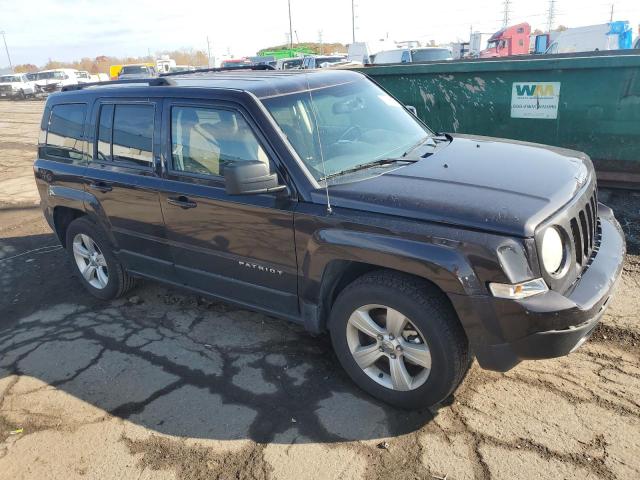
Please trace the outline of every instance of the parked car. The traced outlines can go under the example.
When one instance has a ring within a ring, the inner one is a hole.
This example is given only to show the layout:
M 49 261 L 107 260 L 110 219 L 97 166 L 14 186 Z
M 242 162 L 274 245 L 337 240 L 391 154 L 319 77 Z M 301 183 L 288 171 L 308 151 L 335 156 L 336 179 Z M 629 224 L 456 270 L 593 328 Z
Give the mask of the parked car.
M 169 72 L 172 73 L 182 72 L 186 72 L 195 70 L 195 67 L 190 65 L 177 65 L 175 66 L 170 68 Z
M 302 65 L 303 57 L 295 57 L 293 58 L 282 58 L 277 60 L 275 68 L 277 70 L 281 70 L 300 69 Z
M 123 65 L 118 75 L 118 79 L 122 80 L 125 79 L 139 79 L 152 78 L 158 76 L 155 68 L 151 66 L 144 64 L 133 64 L 129 65 Z
M 250 60 L 246 58 L 241 58 L 243 59 L 230 59 L 222 61 L 220 65 L 221 68 L 227 68 L 227 69 L 231 68 L 248 67 L 252 65 L 251 61 Z
M 310 55 L 304 57 L 302 62 L 301 69 L 306 69 L 327 68 L 327 67 L 342 63 L 346 63 L 347 59 L 346 55 L 329 55 L 325 56 L 317 55 Z
M 505 372 L 522 360 L 568 355 L 591 335 L 608 305 L 621 272 L 625 250 L 624 236 L 610 209 L 597 201 L 596 177 L 591 160 L 583 153 L 528 143 L 464 135 L 436 134 L 364 74 L 343 70 L 311 72 L 232 71 L 181 75 L 149 80 L 149 86 L 76 88 L 47 98 L 34 173 L 44 215 L 64 247 L 81 284 L 94 296 L 107 300 L 126 294 L 138 277 L 158 280 L 299 323 L 315 334 L 328 331 L 338 359 L 356 385 L 385 402 L 407 408 L 426 407 L 442 401 L 457 388 L 475 355 L 482 368 Z
M 77 76 L 78 83 L 90 83 L 92 82 L 90 73 L 86 71 L 77 71 L 76 74 L 76 78 Z
M 0 75 L 0 98 L 14 98 L 25 99 L 29 96 L 35 95 L 36 91 L 35 81 L 29 79 L 28 74 L 9 74 L 9 75 Z
M 417 62 L 436 61 L 442 61 L 453 60 L 453 55 L 451 49 L 447 47 L 420 47 L 416 48 L 402 48 L 383 51 L 377 53 L 373 58 L 373 64 L 413 63 Z
M 527 22 L 507 27 L 500 30 L 491 36 L 488 41 L 485 49 L 480 52 L 480 57 L 484 58 L 503 57 L 515 55 L 524 55 L 529 54 L 530 46 L 530 41 L 531 27 Z
M 632 30 L 627 21 L 619 21 L 603 24 L 572 28 L 557 33 L 545 53 L 548 54 L 555 54 L 594 51 L 603 51 L 624 49 L 628 49 L 632 48 Z
M 54 69 L 41 71 L 37 73 L 36 80 L 36 90 L 40 92 L 53 92 L 61 90 L 65 86 L 77 85 L 79 82 L 77 70 L 73 69 L 61 68 L 63 69 Z

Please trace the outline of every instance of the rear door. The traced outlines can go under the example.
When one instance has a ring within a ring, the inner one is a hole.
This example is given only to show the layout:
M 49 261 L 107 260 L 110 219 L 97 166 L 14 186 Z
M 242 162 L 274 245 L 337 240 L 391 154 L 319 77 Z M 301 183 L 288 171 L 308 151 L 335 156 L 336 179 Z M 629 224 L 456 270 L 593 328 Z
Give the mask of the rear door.
M 166 189 L 161 193 L 161 203 L 169 239 L 178 276 L 185 285 L 222 298 L 239 302 L 276 313 L 295 316 L 298 312 L 297 295 L 297 267 L 294 242 L 293 215 L 295 204 L 286 193 L 232 196 L 226 194 L 223 173 L 224 164 L 229 161 L 260 160 L 272 164 L 274 153 L 244 110 L 234 104 L 204 101 L 190 102 L 166 100 L 163 109 L 163 134 L 167 173 Z
M 159 141 L 159 129 L 161 118 L 161 102 L 153 99 L 101 99 L 95 103 L 92 116 L 94 128 L 93 154 L 86 175 L 86 189 L 97 199 L 99 207 L 106 215 L 121 258 L 130 271 L 159 279 L 172 280 L 174 275 L 171 253 L 167 243 L 158 190 L 162 181 L 159 163 L 160 148 Z

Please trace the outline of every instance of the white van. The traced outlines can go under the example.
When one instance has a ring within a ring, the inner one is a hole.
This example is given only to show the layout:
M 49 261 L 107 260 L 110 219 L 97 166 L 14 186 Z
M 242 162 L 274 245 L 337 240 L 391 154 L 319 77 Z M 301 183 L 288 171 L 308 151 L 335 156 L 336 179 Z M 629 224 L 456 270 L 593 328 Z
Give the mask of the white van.
M 631 48 L 631 44 L 632 32 L 627 21 L 620 21 L 603 24 L 572 28 L 560 32 L 549 46 L 545 53 L 548 54 L 554 54 L 595 51 L 605 51 Z

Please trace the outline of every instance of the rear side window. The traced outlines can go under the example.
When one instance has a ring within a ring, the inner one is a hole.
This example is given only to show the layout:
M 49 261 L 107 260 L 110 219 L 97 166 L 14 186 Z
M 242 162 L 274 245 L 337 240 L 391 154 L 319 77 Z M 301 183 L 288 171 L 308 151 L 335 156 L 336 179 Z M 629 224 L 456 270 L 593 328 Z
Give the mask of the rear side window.
M 86 104 L 60 104 L 52 107 L 46 137 L 45 156 L 53 160 L 61 161 L 67 163 L 81 163 L 83 160 L 83 133 L 86 110 Z
M 101 106 L 98 124 L 97 147 L 96 151 L 98 161 L 110 161 L 136 167 L 152 167 L 152 149 L 155 110 L 153 105 L 141 104 L 106 104 Z

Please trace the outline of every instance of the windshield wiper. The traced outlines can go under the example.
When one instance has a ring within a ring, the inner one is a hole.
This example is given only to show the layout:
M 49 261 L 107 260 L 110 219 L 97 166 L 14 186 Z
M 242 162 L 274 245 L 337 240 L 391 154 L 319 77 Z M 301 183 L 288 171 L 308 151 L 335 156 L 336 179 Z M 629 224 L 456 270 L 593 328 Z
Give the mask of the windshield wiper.
M 419 159 L 393 158 L 388 158 L 384 159 L 379 159 L 374 161 L 361 164 L 355 166 L 350 168 L 329 174 L 319 179 L 321 181 L 325 180 L 346 174 L 378 166 L 390 164 L 399 162 L 412 163 L 419 161 Z

